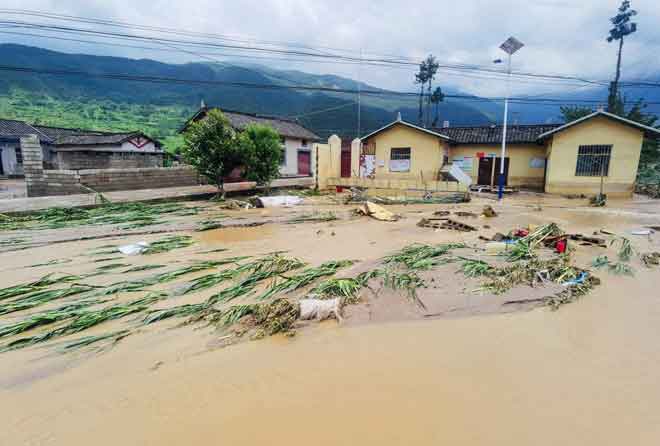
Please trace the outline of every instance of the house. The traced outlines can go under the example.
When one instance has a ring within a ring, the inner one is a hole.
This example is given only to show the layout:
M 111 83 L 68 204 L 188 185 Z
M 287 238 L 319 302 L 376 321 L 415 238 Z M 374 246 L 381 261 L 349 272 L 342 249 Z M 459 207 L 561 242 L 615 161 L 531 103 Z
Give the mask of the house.
M 508 126 L 505 165 L 505 184 L 558 194 L 598 194 L 602 178 L 605 191 L 609 196 L 631 196 L 634 189 L 641 150 L 644 138 L 659 139 L 660 131 L 603 111 L 598 111 L 568 124 L 516 125 Z M 502 133 L 502 126 L 452 127 L 425 129 L 399 119 L 361 138 L 360 177 L 372 180 L 386 180 L 390 185 L 398 182 L 406 187 L 414 183 L 440 181 L 449 166 L 458 165 L 472 180 L 474 184 L 495 185 L 499 174 Z
M 0 119 L 0 176 L 23 176 L 23 162 L 19 141 L 22 136 L 35 135 L 39 138 L 43 152 L 44 167 L 48 169 L 63 169 L 67 170 L 125 168 L 163 167 L 163 151 L 159 142 L 138 131 L 120 133 L 89 130 L 62 128 L 38 125 L 15 120 Z
M 280 173 L 281 177 L 300 176 L 311 176 L 314 169 L 312 151 L 312 144 L 319 141 L 319 137 L 296 121 L 284 118 L 246 113 L 221 109 L 222 113 L 229 121 L 232 127 L 237 131 L 241 131 L 251 124 L 260 124 L 270 126 L 280 135 L 282 146 L 282 162 L 280 166 Z M 202 106 L 198 112 L 186 122 L 181 132 L 185 131 L 191 123 L 204 119 L 210 110 L 219 109 L 218 107 L 212 107 Z

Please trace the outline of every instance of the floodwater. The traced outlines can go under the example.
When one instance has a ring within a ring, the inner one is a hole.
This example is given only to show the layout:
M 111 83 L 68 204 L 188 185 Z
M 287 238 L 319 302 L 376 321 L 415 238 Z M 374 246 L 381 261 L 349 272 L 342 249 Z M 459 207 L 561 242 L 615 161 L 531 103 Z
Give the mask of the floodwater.
M 295 338 L 278 337 L 218 348 L 218 333 L 191 327 L 134 334 L 110 350 L 99 354 L 62 356 L 45 349 L 26 350 L 0 356 L 0 445 L 190 445 L 194 444 L 353 445 L 449 444 L 454 445 L 648 445 L 660 443 L 660 298 L 655 286 L 660 271 L 637 267 L 636 277 L 604 276 L 604 284 L 586 297 L 555 312 L 543 308 L 525 312 L 448 319 L 400 321 L 340 326 L 331 321 L 302 330 Z M 309 261 L 351 257 L 373 258 L 416 239 L 428 240 L 441 235 L 420 228 L 408 229 L 411 221 L 389 226 L 366 220 L 291 227 L 264 234 L 264 227 L 254 228 L 260 236 L 236 236 L 241 251 L 274 251 L 286 246 Z M 622 230 L 640 226 L 643 217 L 606 215 L 547 209 L 541 213 L 518 209 L 500 217 L 498 225 L 551 220 L 586 232 L 587 228 Z M 654 240 L 635 240 L 637 248 L 645 250 L 659 245 Z

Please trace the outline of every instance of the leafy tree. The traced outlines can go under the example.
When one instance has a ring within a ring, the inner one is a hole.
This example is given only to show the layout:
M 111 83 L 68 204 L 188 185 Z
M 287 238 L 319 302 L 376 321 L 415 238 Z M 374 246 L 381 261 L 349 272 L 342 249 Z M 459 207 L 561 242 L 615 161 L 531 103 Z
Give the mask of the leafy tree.
M 562 115 L 565 122 L 568 123 L 576 120 L 586 116 L 594 112 L 591 108 L 579 106 L 561 106 L 560 111 Z
M 431 126 L 434 127 L 438 125 L 439 117 L 439 104 L 444 101 L 444 95 L 440 87 L 436 87 L 436 88 L 431 96 L 431 101 L 435 107 L 435 116 Z
M 418 73 L 415 74 L 415 83 L 420 85 L 419 102 L 418 123 L 421 127 L 423 124 L 423 109 L 424 89 L 426 84 L 428 80 L 428 70 L 427 61 L 423 60 L 420 64 Z
M 246 128 L 239 136 L 240 146 L 245 156 L 246 178 L 252 181 L 256 181 L 260 185 L 265 185 L 269 190 L 271 181 L 279 176 L 279 167 L 282 160 L 282 148 L 279 135 L 275 130 L 268 126 L 256 124 L 250 124 Z
M 612 113 L 616 112 L 615 108 L 617 100 L 620 100 L 619 96 L 618 89 L 621 72 L 621 63 L 624 38 L 629 35 L 637 31 L 637 23 L 631 22 L 631 18 L 637 15 L 637 11 L 630 8 L 631 4 L 629 0 L 624 0 L 618 10 L 618 14 L 610 19 L 613 27 L 609 32 L 607 39 L 608 42 L 617 41 L 619 42 L 615 79 L 610 85 L 608 100 L 608 111 Z
M 431 117 L 432 91 L 432 84 L 435 77 L 439 68 L 439 64 L 436 59 L 433 55 L 429 55 L 426 60 L 427 76 L 427 104 L 426 119 L 424 122 L 424 127 L 428 127 L 430 123 Z
M 185 161 L 192 166 L 218 188 L 219 193 L 224 200 L 226 194 L 224 187 L 224 180 L 233 170 L 245 166 L 245 157 L 236 132 L 231 126 L 227 118 L 218 110 L 211 110 L 205 119 L 192 123 L 184 135 L 184 143 L 182 149 L 182 154 Z

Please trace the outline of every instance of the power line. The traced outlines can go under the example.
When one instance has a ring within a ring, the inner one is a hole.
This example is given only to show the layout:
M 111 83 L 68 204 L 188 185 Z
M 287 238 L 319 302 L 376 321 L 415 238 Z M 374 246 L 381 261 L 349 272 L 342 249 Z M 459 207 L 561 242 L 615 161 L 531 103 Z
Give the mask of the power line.
M 157 76 L 145 76 L 115 73 L 101 73 L 78 70 L 54 69 L 48 69 L 32 67 L 0 65 L 0 71 L 16 72 L 47 75 L 70 76 L 78 76 L 116 80 L 152 83 L 168 83 L 190 85 L 212 85 L 256 89 L 313 91 L 331 93 L 339 93 L 355 95 L 359 91 L 355 89 L 300 85 L 286 85 L 240 82 L 200 79 L 187 79 Z M 510 100 L 520 103 L 535 104 L 539 103 L 562 104 L 600 104 L 605 102 L 599 99 L 589 99 L 569 100 L 562 98 L 541 98 L 531 99 L 524 97 L 514 97 Z M 416 98 L 420 94 L 416 92 L 409 92 L 385 90 L 361 90 L 361 94 L 373 96 L 394 96 Z M 500 97 L 483 97 L 468 95 L 448 94 L 444 96 L 449 99 L 458 99 L 468 101 L 485 101 L 492 102 L 504 100 Z M 660 102 L 648 102 L 648 104 L 660 104 Z

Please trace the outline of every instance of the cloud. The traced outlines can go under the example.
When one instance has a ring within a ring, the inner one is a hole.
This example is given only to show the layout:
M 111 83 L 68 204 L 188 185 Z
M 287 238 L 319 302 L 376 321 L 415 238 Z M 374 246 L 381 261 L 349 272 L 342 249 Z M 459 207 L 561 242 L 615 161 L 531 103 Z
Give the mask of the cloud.
M 607 80 L 613 75 L 616 52 L 615 45 L 606 43 L 610 17 L 616 12 L 620 0 L 551 1 L 485 0 L 403 2 L 399 0 L 370 1 L 304 0 L 198 0 L 194 2 L 153 0 L 149 2 L 114 0 L 110 2 L 26 0 L 4 0 L 4 7 L 38 10 L 219 34 L 261 45 L 265 42 L 285 42 L 296 45 L 298 50 L 309 51 L 301 47 L 324 48 L 327 52 L 358 56 L 361 48 L 365 56 L 402 56 L 418 60 L 431 53 L 443 62 L 493 67 L 492 60 L 503 56 L 498 45 L 512 34 L 527 44 L 514 58 L 514 69 L 527 72 L 577 75 L 587 78 Z M 624 57 L 624 77 L 630 79 L 652 76 L 660 70 L 660 59 L 653 57 L 660 49 L 660 4 L 650 0 L 634 0 L 633 7 L 639 11 L 639 31 L 626 42 Z M 379 87 L 407 90 L 414 88 L 412 83 L 415 67 L 392 68 L 331 63 L 315 63 L 290 60 L 297 57 L 269 55 L 280 60 L 253 58 L 253 62 L 317 73 L 336 74 L 360 79 Z M 2 40 L 25 43 L 64 51 L 151 58 L 172 62 L 186 62 L 197 58 L 192 54 L 142 50 L 1 35 Z M 505 83 L 492 75 L 480 73 L 459 73 L 442 70 L 437 77 L 441 85 L 475 94 L 496 96 L 505 93 Z M 529 94 L 576 89 L 579 85 L 542 81 L 524 82 L 517 81 L 512 84 L 513 94 Z M 31 21 L 46 21 L 34 18 L 22 18 Z

